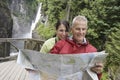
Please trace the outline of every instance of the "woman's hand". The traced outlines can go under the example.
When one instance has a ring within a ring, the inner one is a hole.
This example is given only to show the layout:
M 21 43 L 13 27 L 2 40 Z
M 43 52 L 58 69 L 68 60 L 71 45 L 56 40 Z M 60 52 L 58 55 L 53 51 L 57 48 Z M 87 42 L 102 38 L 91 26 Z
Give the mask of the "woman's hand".
M 92 71 L 98 74 L 102 72 L 103 70 L 103 63 L 99 62 L 94 64 L 96 65 L 95 66 L 91 68 L 91 72 Z

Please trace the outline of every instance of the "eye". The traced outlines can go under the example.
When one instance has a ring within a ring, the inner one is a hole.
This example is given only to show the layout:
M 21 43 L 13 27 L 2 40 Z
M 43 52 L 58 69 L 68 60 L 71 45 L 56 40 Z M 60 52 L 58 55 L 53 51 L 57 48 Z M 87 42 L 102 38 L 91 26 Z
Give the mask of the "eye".
M 63 30 L 58 30 L 61 32 L 66 32 Z
M 75 30 L 80 30 L 80 28 L 75 28 Z
M 82 28 L 83 31 L 87 29 L 86 28 Z
M 75 30 L 80 30 L 80 28 L 75 28 Z

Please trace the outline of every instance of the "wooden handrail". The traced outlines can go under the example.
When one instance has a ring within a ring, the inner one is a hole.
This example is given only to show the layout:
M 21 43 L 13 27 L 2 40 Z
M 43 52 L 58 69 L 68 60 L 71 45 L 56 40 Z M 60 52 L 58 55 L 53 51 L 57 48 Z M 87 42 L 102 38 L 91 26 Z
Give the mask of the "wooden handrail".
M 30 41 L 43 42 L 46 40 L 35 39 L 31 38 L 0 38 L 0 42 L 6 42 L 10 41 L 19 40 Z
M 0 43 L 4 42 L 8 42 L 18 51 L 20 50 L 11 42 L 16 41 L 23 41 L 24 43 L 24 47 L 25 49 L 29 49 L 33 50 L 36 45 L 38 46 L 39 44 L 41 46 L 44 42 L 44 40 L 37 39 L 29 38 L 0 38 Z M 29 46 L 29 45 L 33 45 L 34 46 Z M 40 49 L 36 49 L 34 50 L 38 50 Z M 32 44 L 36 43 L 35 44 L 35 45 Z M 37 48 L 38 48 L 38 47 L 37 46 Z

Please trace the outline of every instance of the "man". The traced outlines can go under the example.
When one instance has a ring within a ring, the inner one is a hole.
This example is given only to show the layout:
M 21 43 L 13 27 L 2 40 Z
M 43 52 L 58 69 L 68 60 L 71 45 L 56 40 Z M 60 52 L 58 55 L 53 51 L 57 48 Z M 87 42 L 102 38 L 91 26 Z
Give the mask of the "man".
M 72 36 L 71 38 L 64 40 L 58 41 L 55 45 L 51 50 L 50 53 L 57 54 L 77 54 L 84 53 L 97 52 L 97 49 L 88 42 L 85 37 L 87 32 L 88 27 L 87 24 L 87 18 L 86 20 L 85 16 L 79 16 L 81 15 L 77 16 L 73 19 L 73 20 L 71 28 Z M 101 63 L 96 63 L 96 65 L 90 69 L 98 75 L 98 79 L 100 80 L 101 76 L 101 72 L 103 67 L 103 64 Z

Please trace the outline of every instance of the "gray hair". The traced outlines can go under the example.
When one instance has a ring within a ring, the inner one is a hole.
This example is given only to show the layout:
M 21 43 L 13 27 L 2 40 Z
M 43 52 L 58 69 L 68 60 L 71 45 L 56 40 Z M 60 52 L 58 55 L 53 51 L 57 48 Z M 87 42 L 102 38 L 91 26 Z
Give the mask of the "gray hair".
M 74 18 L 72 22 L 72 28 L 76 22 L 85 21 L 86 22 L 86 26 L 88 21 L 87 18 L 84 16 L 79 15 L 75 17 Z

